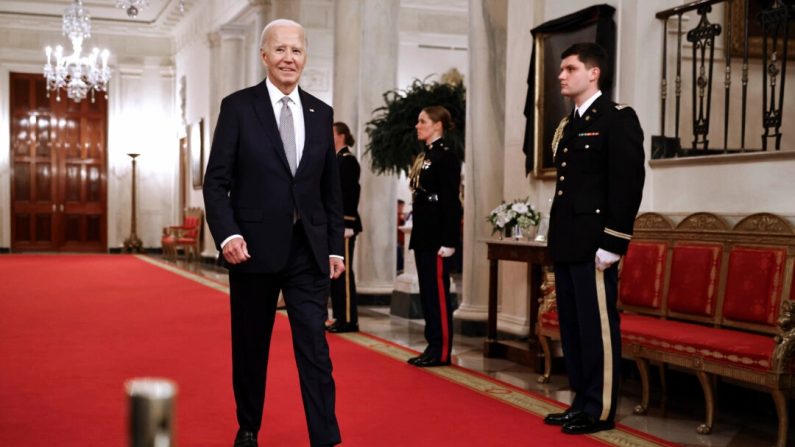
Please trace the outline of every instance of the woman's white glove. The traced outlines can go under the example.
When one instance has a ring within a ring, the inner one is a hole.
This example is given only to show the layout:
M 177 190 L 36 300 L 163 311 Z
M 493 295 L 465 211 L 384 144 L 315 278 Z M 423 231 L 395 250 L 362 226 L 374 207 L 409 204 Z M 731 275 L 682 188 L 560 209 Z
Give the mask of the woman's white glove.
M 448 257 L 452 256 L 455 252 L 455 248 L 441 246 L 437 254 L 442 257 Z

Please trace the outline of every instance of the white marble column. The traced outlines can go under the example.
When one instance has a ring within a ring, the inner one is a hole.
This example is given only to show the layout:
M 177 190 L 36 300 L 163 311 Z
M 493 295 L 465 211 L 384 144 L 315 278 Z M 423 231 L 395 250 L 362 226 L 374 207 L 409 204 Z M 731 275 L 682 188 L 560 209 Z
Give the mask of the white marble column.
M 357 288 L 360 294 L 392 294 L 396 265 L 396 177 L 389 175 L 376 175 L 369 169 L 371 161 L 368 156 L 359 156 L 362 167 L 361 183 L 362 189 L 359 210 L 362 217 L 364 229 L 358 240 L 359 269 L 357 273 Z M 399 39 L 399 0 L 366 0 L 361 4 L 361 38 L 359 71 L 360 75 L 357 126 L 358 148 L 365 148 L 368 140 L 364 128 L 374 109 L 383 105 L 383 93 L 397 87 L 397 59 Z
M 503 164 L 505 156 L 503 135 L 505 118 L 505 85 L 507 0 L 469 0 L 469 70 L 467 90 L 467 116 L 465 158 L 465 180 L 463 286 L 462 303 L 453 316 L 458 320 L 485 321 L 487 317 L 489 267 L 486 244 L 477 241 L 490 236 L 491 228 L 485 217 L 503 198 Z
M 334 7 L 334 65 L 333 96 L 334 120 L 344 122 L 350 126 L 353 135 L 358 135 L 358 107 L 360 83 L 360 51 L 362 37 L 361 30 L 361 0 L 336 0 Z M 358 156 L 362 153 L 362 145 L 360 141 L 353 150 Z

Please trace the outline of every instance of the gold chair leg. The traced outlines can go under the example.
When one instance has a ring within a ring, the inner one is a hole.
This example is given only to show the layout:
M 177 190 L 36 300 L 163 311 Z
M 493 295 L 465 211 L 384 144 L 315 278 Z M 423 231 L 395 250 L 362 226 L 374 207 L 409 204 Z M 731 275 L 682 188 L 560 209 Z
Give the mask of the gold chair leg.
M 778 417 L 778 435 L 776 445 L 776 447 L 785 447 L 787 442 L 788 422 L 788 401 L 787 397 L 781 389 L 772 389 L 771 393 L 775 404 Z
M 549 338 L 543 335 L 538 334 L 539 343 L 541 346 L 544 356 L 544 373 L 537 378 L 537 383 L 549 383 L 550 379 L 551 369 L 551 350 L 549 344 Z
M 707 434 L 711 433 L 714 415 L 714 396 L 712 380 L 710 375 L 703 371 L 696 371 L 696 374 L 702 387 L 704 395 L 706 407 L 706 419 L 705 423 L 701 424 L 697 427 L 697 432 L 700 434 Z
M 646 414 L 648 408 L 650 392 L 649 379 L 649 371 L 648 367 L 649 363 L 646 359 L 639 357 L 635 357 L 635 362 L 638 367 L 641 379 L 642 391 L 641 403 L 634 408 L 633 413 L 639 415 Z

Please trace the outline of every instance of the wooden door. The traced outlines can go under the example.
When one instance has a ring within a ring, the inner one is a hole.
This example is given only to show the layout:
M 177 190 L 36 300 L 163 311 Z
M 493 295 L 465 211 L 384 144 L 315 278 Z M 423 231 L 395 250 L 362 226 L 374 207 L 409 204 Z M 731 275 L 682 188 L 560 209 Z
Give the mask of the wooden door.
M 59 102 L 53 96 L 46 98 L 45 82 L 41 75 L 12 73 L 10 78 L 11 86 L 11 154 L 12 176 L 11 194 L 12 230 L 12 251 L 107 251 L 106 188 L 106 149 L 107 103 L 104 97 L 98 97 L 93 105 L 87 98 L 78 104 L 64 96 Z

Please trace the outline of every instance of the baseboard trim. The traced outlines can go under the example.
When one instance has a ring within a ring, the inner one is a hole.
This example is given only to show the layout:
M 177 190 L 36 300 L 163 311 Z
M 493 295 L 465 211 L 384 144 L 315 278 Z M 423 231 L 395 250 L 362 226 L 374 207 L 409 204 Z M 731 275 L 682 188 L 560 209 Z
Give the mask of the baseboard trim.
M 0 254 L 10 254 L 11 252 L 10 248 L 8 247 L 0 247 Z

